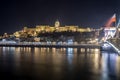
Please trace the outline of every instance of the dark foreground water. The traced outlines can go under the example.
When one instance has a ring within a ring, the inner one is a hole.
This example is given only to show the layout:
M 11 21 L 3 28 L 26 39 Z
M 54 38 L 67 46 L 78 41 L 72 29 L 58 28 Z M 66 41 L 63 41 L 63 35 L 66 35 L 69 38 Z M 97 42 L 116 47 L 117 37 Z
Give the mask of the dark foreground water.
M 120 56 L 117 55 L 117 54 L 109 52 L 101 52 L 97 49 L 88 50 L 86 53 L 84 49 L 79 50 L 71 48 L 63 48 L 59 49 L 53 48 L 23 48 L 17 47 L 19 48 L 11 47 L 0 47 L 0 80 L 120 80 Z

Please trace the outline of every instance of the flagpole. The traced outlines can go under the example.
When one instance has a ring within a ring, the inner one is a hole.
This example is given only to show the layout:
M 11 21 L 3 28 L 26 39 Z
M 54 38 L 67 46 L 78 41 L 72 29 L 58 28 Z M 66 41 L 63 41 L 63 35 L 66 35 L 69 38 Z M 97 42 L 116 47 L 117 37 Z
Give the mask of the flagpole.
M 117 22 L 116 13 L 114 14 L 115 20 L 115 25 L 116 31 L 115 29 L 114 36 L 113 37 L 117 38 L 118 36 L 118 27 Z
M 118 36 L 118 30 L 116 22 L 117 22 L 116 16 L 116 12 L 115 14 L 115 20 L 116 18 L 115 22 L 116 32 L 116 37 L 115 38 L 119 37 Z
M 116 31 L 116 38 L 119 38 L 119 32 L 118 28 L 120 24 L 120 18 L 117 25 L 117 17 L 115 23 Z M 115 15 L 116 17 L 116 14 Z
M 117 17 L 116 16 L 117 16 L 115 12 L 115 19 L 116 19 L 115 22 L 115 27 L 117 27 Z
M 120 22 L 120 18 L 117 25 L 118 35 L 118 39 L 119 37 L 119 30 Z

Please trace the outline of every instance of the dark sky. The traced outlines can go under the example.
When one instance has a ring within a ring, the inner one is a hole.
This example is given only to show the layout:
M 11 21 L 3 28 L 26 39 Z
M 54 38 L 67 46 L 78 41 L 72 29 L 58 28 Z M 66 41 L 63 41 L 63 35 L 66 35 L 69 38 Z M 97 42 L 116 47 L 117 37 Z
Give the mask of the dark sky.
M 25 26 L 30 27 L 34 27 L 37 25 L 41 25 L 43 24 L 50 25 L 52 26 L 57 19 L 61 22 L 61 25 L 76 25 L 84 27 L 89 27 L 98 28 L 104 25 L 111 16 L 115 13 L 117 13 L 118 18 L 120 15 L 120 1 L 118 0 L 1 0 L 0 3 L 0 34 L 3 34 L 4 32 L 11 33 L 17 31 L 15 30 L 20 30 Z

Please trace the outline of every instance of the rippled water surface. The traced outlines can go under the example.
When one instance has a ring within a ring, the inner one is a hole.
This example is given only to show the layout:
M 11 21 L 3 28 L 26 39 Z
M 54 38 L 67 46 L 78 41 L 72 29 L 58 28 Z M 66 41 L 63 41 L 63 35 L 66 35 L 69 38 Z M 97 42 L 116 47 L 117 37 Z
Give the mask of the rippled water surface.
M 25 47 L 27 48 L 19 47 L 0 47 L 0 71 L 2 80 L 8 79 L 8 78 L 12 80 L 14 79 L 17 80 L 120 80 L 120 55 L 119 57 L 116 53 L 108 52 L 100 52 L 99 49 L 93 49 L 85 51 L 85 49 L 69 48 L 36 48 L 38 47 L 34 48 Z

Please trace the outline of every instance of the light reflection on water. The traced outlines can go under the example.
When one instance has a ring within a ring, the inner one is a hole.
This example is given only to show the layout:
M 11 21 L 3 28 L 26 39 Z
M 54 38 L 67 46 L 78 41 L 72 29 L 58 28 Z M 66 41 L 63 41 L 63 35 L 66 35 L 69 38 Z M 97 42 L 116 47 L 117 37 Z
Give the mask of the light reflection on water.
M 3 76 L 8 75 L 9 72 L 11 74 L 10 78 L 14 78 L 29 79 L 27 78 L 50 80 L 63 80 L 61 79 L 69 80 L 67 79 L 76 80 L 83 79 L 83 80 L 87 79 L 92 80 L 111 80 L 120 79 L 120 75 L 119 77 L 120 71 L 120 55 L 119 57 L 116 53 L 100 52 L 99 49 L 94 49 L 88 50 L 90 49 L 85 50 L 84 48 L 80 49 L 74 48 L 41 48 L 35 47 L 37 48 L 23 47 L 0 47 L 0 70 L 3 74 L 4 72 Z

